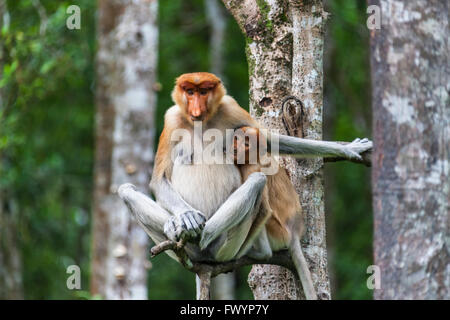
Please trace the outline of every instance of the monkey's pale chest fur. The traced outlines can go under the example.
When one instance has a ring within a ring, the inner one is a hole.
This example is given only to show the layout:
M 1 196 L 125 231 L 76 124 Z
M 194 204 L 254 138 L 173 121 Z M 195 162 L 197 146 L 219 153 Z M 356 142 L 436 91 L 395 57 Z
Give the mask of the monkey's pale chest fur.
M 211 217 L 230 195 L 234 191 L 241 185 L 241 177 L 239 169 L 233 164 L 223 164 L 219 163 L 209 164 L 204 162 L 193 164 L 191 162 L 192 156 L 191 143 L 179 142 L 175 147 L 176 158 L 174 162 L 171 181 L 174 188 L 189 205 L 205 214 L 207 218 Z M 208 141 L 203 144 L 204 148 L 214 142 Z M 222 144 L 217 150 L 223 150 Z
M 193 207 L 203 213 L 209 218 L 215 213 L 222 203 L 224 203 L 231 193 L 239 187 L 241 183 L 241 177 L 238 169 L 234 165 L 220 164 L 198 164 L 194 165 L 184 164 L 178 164 L 173 166 L 173 176 L 172 183 L 175 190 L 180 194 L 183 199 Z

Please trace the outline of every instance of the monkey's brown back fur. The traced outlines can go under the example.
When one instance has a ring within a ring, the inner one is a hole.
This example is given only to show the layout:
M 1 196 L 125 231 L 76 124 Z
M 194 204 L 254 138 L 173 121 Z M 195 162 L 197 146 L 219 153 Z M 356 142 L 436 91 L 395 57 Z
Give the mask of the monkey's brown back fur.
M 276 173 L 272 175 L 267 175 L 267 182 L 262 197 L 261 205 L 258 216 L 254 221 L 263 220 L 265 215 L 270 214 L 265 225 L 273 250 L 277 250 L 289 245 L 292 231 L 296 232 L 301 236 L 304 230 L 303 215 L 298 196 L 294 187 L 287 174 L 286 169 L 278 165 L 278 169 Z M 259 150 L 257 150 L 258 160 L 258 164 L 249 164 L 247 163 L 238 165 L 240 170 L 243 182 L 248 178 L 250 174 L 261 171 L 262 167 L 259 163 Z M 254 128 L 249 128 L 243 127 L 242 130 L 249 135 L 256 135 L 256 139 L 250 141 L 256 142 L 256 146 L 247 146 L 239 145 L 235 140 L 235 148 L 245 148 L 245 160 L 248 161 L 250 149 L 254 147 L 260 147 L 259 130 Z M 296 227 L 295 231 L 291 229 Z

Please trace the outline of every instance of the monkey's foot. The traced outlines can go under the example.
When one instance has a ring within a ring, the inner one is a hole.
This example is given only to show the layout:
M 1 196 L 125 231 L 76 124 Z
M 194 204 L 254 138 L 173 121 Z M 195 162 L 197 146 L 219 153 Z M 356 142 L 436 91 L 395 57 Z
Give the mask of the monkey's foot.
M 204 215 L 198 211 L 188 211 L 178 216 L 173 216 L 168 219 L 164 226 L 164 232 L 169 239 L 177 242 L 181 240 L 187 241 L 196 239 L 200 236 L 205 224 L 206 220 Z
M 362 158 L 360 154 L 373 148 L 373 142 L 366 138 L 362 139 L 358 138 L 356 139 L 350 143 L 345 145 L 345 152 L 348 159 L 355 159 L 362 160 Z

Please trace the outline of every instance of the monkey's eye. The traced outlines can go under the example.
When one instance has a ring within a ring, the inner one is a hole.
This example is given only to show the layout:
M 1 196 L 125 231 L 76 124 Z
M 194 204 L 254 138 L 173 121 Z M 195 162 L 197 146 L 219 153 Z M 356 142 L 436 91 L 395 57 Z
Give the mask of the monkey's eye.
M 185 91 L 189 94 L 187 95 L 193 95 L 194 94 L 194 90 L 192 89 L 188 89 Z
M 206 95 L 208 92 L 208 90 L 206 89 L 201 89 L 200 92 L 201 95 Z

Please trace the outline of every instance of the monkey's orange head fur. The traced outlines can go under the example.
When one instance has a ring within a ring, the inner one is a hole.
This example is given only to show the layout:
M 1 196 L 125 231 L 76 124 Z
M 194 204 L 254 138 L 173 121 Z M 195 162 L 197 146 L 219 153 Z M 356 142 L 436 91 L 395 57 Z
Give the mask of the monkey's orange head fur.
M 172 93 L 172 99 L 181 109 L 189 121 L 207 121 L 215 114 L 226 91 L 220 79 L 212 73 L 202 72 L 197 72 L 195 73 L 187 73 L 180 76 L 176 79 L 175 87 Z

